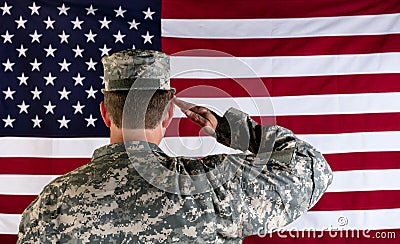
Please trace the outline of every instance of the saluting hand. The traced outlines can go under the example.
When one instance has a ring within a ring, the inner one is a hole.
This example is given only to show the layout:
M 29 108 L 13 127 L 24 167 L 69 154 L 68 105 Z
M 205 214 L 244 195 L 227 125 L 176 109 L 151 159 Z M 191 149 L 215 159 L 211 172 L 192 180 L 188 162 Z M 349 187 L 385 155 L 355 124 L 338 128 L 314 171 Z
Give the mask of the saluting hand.
M 199 106 L 196 105 L 179 99 L 174 96 L 173 100 L 172 100 L 174 104 L 178 106 L 185 115 L 192 121 L 196 124 L 200 126 L 204 131 L 206 133 L 211 136 L 215 136 L 215 131 L 218 124 L 218 120 L 216 116 L 212 111 L 205 107 Z

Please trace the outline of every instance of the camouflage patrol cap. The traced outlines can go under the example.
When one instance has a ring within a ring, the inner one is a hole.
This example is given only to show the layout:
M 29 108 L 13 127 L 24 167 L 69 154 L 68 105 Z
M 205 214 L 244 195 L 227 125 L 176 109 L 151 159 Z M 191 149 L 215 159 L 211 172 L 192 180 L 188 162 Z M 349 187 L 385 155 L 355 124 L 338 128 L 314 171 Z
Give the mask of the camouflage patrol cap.
M 120 91 L 133 89 L 146 90 L 152 90 L 156 89 L 163 90 L 176 90 L 170 87 L 170 60 L 168 54 L 153 50 L 146 50 L 132 49 L 130 50 L 124 50 L 102 58 L 102 62 L 104 67 L 104 74 L 105 88 L 101 91 Z

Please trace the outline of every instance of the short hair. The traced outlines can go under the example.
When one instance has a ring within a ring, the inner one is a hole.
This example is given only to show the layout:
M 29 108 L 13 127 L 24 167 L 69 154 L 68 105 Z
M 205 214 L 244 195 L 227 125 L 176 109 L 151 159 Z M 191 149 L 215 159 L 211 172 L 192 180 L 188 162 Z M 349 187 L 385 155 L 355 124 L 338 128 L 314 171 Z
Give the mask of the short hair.
M 108 113 L 112 121 L 118 128 L 122 128 L 123 123 L 125 128 L 136 129 L 154 129 L 161 121 L 168 105 L 174 94 L 174 91 L 170 90 L 155 90 L 147 91 L 142 90 L 129 93 L 129 91 L 104 91 L 104 103 Z

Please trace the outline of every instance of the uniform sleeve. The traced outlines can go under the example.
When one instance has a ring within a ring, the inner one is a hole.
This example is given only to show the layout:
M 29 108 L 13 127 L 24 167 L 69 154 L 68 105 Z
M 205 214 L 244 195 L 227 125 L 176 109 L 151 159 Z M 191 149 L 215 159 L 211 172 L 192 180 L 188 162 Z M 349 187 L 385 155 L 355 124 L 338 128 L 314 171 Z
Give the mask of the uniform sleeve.
M 276 125 L 268 126 L 261 126 L 254 121 L 246 114 L 236 109 L 230 108 L 219 121 L 216 131 L 217 141 L 227 146 L 244 151 L 248 150 L 253 153 L 248 155 L 240 169 L 240 176 L 230 183 L 237 182 L 231 188 L 237 202 L 241 204 L 240 213 L 241 237 L 262 234 L 276 230 L 289 224 L 316 204 L 332 181 L 332 172 L 327 162 L 321 153 L 308 143 L 296 137 L 290 130 Z
M 59 204 L 62 197 L 62 193 L 61 188 L 55 183 L 53 182 L 46 186 L 36 199 L 26 208 L 22 215 L 22 218 L 19 227 L 18 239 L 17 243 L 56 243 L 59 239 L 58 220 L 57 220 L 59 209 Z

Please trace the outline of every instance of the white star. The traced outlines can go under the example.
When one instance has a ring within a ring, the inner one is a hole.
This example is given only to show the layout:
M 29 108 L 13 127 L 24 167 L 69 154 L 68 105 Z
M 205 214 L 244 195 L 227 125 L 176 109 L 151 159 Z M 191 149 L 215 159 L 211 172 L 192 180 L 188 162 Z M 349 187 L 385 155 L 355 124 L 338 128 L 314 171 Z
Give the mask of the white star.
M 66 59 L 64 57 L 63 63 L 57 63 L 61 66 L 60 71 L 67 70 L 65 71 L 69 72 L 69 68 L 68 68 L 71 63 L 67 63 Z
M 91 28 L 88 34 L 85 34 L 85 35 L 87 38 L 87 42 L 91 41 L 95 42 L 94 37 L 98 36 L 96 35 L 98 34 L 93 34 Z
M 67 91 L 65 87 L 64 86 L 62 91 L 58 91 L 58 92 L 60 95 L 60 100 L 64 99 L 69 100 L 68 96 L 71 92 L 72 91 Z
M 27 114 L 28 114 L 28 110 L 27 110 L 30 106 L 31 105 L 26 105 L 24 101 L 21 103 L 23 104 L 17 105 L 20 109 L 19 114 L 22 114 L 20 113 L 25 112 Z
M 71 35 L 67 35 L 63 29 L 63 31 L 61 35 L 57 35 L 61 38 L 60 44 L 61 43 L 65 42 L 68 43 L 68 37 Z
M 99 77 L 102 81 L 102 85 L 106 84 L 105 83 L 104 76 L 99 76 Z
M 64 15 L 68 15 L 67 10 L 71 9 L 69 8 L 71 7 L 66 7 L 64 3 L 63 2 L 62 7 L 57 7 L 59 10 L 59 15 L 66 14 Z
M 53 77 L 50 71 L 47 77 L 43 77 L 46 81 L 46 85 L 45 83 L 46 87 L 49 83 L 50 84 L 54 86 L 54 80 L 58 77 Z
M 36 6 L 36 4 L 37 3 L 33 2 L 32 6 L 27 7 L 30 8 L 32 12 L 31 11 L 31 15 L 35 14 L 39 15 L 39 9 L 41 8 L 40 6 Z
M 25 28 L 25 24 L 27 21 L 28 20 L 23 20 L 21 15 L 19 18 L 19 20 L 15 20 L 15 21 L 17 24 L 17 29 L 21 28 L 21 26 L 24 30 Z
M 12 42 L 11 38 L 15 35 L 11 34 L 13 35 L 10 35 L 7 29 L 5 35 L 1 35 L 4 39 L 3 43 L 10 42 L 8 43 L 12 43 Z
M 81 105 L 79 101 L 78 101 L 76 105 L 72 105 L 73 108 L 75 109 L 74 114 L 78 113 L 78 112 L 82 114 L 83 114 L 83 113 L 82 109 L 86 106 L 85 105 Z
M 97 118 L 93 118 L 91 113 L 89 118 L 85 118 L 85 119 L 87 122 L 87 126 L 88 128 L 91 124 L 94 128 L 95 126 L 94 122 L 98 119 Z
M 12 127 L 13 129 L 13 127 L 12 123 L 16 120 L 15 119 L 11 119 L 10 115 L 8 115 L 6 119 L 2 119 L 5 123 L 4 128 L 8 126 Z
M 9 59 L 8 58 L 6 63 L 2 63 L 5 67 L 4 71 L 11 70 L 9 71 L 13 71 L 12 66 L 16 63 L 11 63 Z
M 54 29 L 53 23 L 56 21 L 50 19 L 50 16 L 48 16 L 48 19 L 43 21 L 46 25 L 46 29 L 50 28 Z
M 107 20 L 105 16 L 103 20 L 99 20 L 99 21 L 101 24 L 101 29 L 104 27 L 108 29 L 109 29 L 109 23 L 113 22 L 108 20 Z
M 38 10 L 42 7 L 40 6 L 36 6 L 36 4 L 34 1 L 32 6 L 29 6 L 29 7 L 31 10 L 31 15 L 35 14 L 39 15 L 39 14 Z
M 15 91 L 10 90 L 10 87 L 8 87 L 7 91 L 3 91 L 3 92 L 5 95 L 5 99 L 6 101 L 9 97 L 12 101 L 14 99 L 13 97 L 13 93 L 14 95 Z
M 94 97 L 92 98 L 96 99 L 95 94 L 96 92 L 97 94 L 98 90 L 93 90 L 93 89 L 92 85 L 89 90 L 85 90 L 85 92 L 89 93 L 88 94 L 87 98 Z
M 37 86 L 36 86 L 34 91 L 31 91 L 31 92 L 33 95 L 33 99 L 32 99 L 33 101 L 36 97 L 39 101 L 40 99 L 40 94 L 43 92 L 37 89 Z
M 126 10 L 122 10 L 121 6 L 120 5 L 118 10 L 113 10 L 116 12 L 116 16 L 115 17 L 121 16 L 123 19 L 124 15 L 124 12 L 125 14 Z
M 18 47 L 16 50 L 19 52 L 18 57 L 22 56 L 26 57 L 26 51 L 29 49 L 25 48 L 24 47 L 22 43 L 21 46 L 18 50 Z
M 32 39 L 31 43 L 35 42 L 36 40 L 39 44 L 40 42 L 39 38 L 43 35 L 42 34 L 38 34 L 36 28 L 35 31 L 33 34 L 29 34 L 29 37 L 30 35 Z
M 70 121 L 71 120 L 67 120 L 64 115 L 61 120 L 56 120 L 60 123 L 60 127 L 58 128 L 60 128 L 64 127 L 68 129 L 68 124 Z
M 4 39 L 3 43 L 10 42 L 8 43 L 12 43 L 12 42 L 11 38 L 15 35 L 11 34 L 13 35 L 10 35 L 7 29 L 5 35 L 1 35 Z
M 105 43 L 103 48 L 99 48 L 99 49 L 102 53 L 101 52 L 101 56 L 108 55 L 109 55 L 109 50 L 110 52 L 111 48 L 107 48 L 106 44 Z
M 39 119 L 37 114 L 36 117 L 33 119 L 30 120 L 34 123 L 33 128 L 37 127 L 36 126 L 40 128 L 41 128 L 40 122 L 41 124 L 42 120 L 43 119 Z
M 53 111 L 56 106 L 57 105 L 52 105 L 50 100 L 48 103 L 48 105 L 43 105 L 46 109 L 46 110 L 45 114 L 50 113 L 54 114 L 54 111 Z
M 89 8 L 85 8 L 87 11 L 87 15 L 91 14 L 95 15 L 95 11 L 99 10 L 98 9 L 94 9 L 92 5 L 91 4 Z
M 56 48 L 52 48 L 51 44 L 49 44 L 49 47 L 44 49 L 46 52 L 46 57 L 50 56 L 55 57 L 54 54 L 54 52 L 58 49 Z
M 135 19 L 133 19 L 132 22 L 128 22 L 129 25 L 130 23 L 130 25 L 129 29 L 136 28 L 134 29 L 138 30 L 138 27 L 137 26 L 141 23 L 137 23 L 136 24 Z
M 149 18 L 149 19 L 153 20 L 152 15 L 156 12 L 151 12 L 150 7 L 146 10 L 148 11 L 143 11 L 141 12 L 145 14 L 144 20 L 145 19 Z
M 30 71 L 34 71 L 35 70 L 40 71 L 40 67 L 39 67 L 42 63 L 37 62 L 37 61 L 36 57 L 33 63 L 29 63 L 32 65 L 32 70 Z
M 2 15 L 4 16 L 6 13 L 10 15 L 11 15 L 10 9 L 14 6 L 9 6 L 8 7 L 7 2 L 5 2 L 3 7 L 0 7 L 0 9 L 4 10 L 3 11 Z
M 151 45 L 152 43 L 151 39 L 155 36 L 153 35 L 149 35 L 149 32 L 147 31 L 146 35 L 141 35 L 143 39 L 144 37 L 144 43 L 145 45 L 148 41 Z
M 116 44 L 119 40 L 122 44 L 123 42 L 123 38 L 127 35 L 123 35 L 120 33 L 120 29 L 116 35 L 112 35 L 116 38 L 115 42 Z
M 88 72 L 90 69 L 96 70 L 95 66 L 97 63 L 98 62 L 93 62 L 92 58 L 90 58 L 89 62 L 85 62 L 88 66 L 88 70 L 87 68 Z
M 81 56 L 79 57 L 83 57 L 82 53 L 84 50 L 85 49 L 80 49 L 79 45 L 77 45 L 76 49 L 71 49 L 75 52 L 75 56 L 73 57 Z
M 82 87 L 83 85 L 82 81 L 86 78 L 85 77 L 81 77 L 79 72 L 76 77 L 74 77 L 72 78 L 76 81 L 75 82 L 74 86 L 77 86 L 79 83 Z
M 85 21 L 80 21 L 78 17 L 75 17 L 77 18 L 73 21 L 70 22 L 74 25 L 73 28 L 73 29 L 78 28 L 78 29 L 82 29 L 81 26 L 81 24 Z
M 21 75 L 22 76 L 20 76 L 16 78 L 20 80 L 19 86 L 21 86 L 23 84 L 27 85 L 27 79 L 30 77 L 25 76 L 23 72 Z

